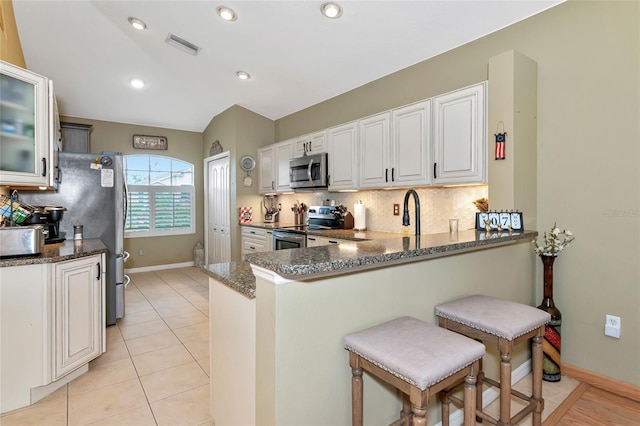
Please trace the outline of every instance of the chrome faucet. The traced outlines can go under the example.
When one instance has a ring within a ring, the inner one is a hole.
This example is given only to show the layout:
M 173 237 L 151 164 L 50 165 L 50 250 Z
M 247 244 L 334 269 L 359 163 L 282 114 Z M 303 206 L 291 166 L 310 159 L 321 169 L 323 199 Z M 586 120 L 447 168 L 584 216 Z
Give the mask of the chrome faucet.
M 411 189 L 406 192 L 404 200 L 403 221 L 403 226 L 410 226 L 410 220 L 408 206 L 409 195 L 413 196 L 415 203 L 415 235 L 420 235 L 420 204 L 418 195 L 415 190 Z

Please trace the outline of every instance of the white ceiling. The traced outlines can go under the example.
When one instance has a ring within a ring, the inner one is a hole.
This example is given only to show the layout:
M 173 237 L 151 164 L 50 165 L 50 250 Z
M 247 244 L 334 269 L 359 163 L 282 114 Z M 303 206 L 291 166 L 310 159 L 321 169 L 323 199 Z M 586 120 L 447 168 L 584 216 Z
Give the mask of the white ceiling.
M 235 104 L 275 120 L 476 39 L 558 4 L 561 0 L 442 1 L 341 1 L 344 16 L 334 21 L 320 14 L 321 1 L 104 1 L 14 0 L 15 15 L 27 68 L 53 79 L 61 115 L 202 132 L 213 117 Z M 202 48 L 197 56 L 190 55 L 163 42 L 170 32 Z M 229 6 L 238 13 L 236 22 L 224 22 L 216 15 L 216 6 Z M 149 27 L 144 31 L 135 31 L 126 20 L 131 16 L 142 19 Z M 133 90 L 127 82 L 136 75 L 147 81 L 143 89 Z M 234 73 L 243 69 L 253 75 L 250 80 L 240 81 Z

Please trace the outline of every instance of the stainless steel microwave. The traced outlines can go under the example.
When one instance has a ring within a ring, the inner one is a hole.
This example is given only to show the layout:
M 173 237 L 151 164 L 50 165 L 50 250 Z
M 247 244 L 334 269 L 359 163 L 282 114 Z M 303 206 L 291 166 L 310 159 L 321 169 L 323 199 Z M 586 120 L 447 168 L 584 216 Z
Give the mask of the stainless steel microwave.
M 289 161 L 290 169 L 290 187 L 294 189 L 301 188 L 326 188 L 328 185 L 327 164 L 327 153 L 321 153 L 292 159 Z

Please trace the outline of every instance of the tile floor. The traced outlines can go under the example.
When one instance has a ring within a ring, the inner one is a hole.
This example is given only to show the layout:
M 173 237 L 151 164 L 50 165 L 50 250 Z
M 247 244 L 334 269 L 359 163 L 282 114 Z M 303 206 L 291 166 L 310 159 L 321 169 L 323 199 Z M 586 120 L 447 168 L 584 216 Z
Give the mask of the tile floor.
M 126 317 L 116 325 L 107 328 L 107 353 L 91 362 L 89 371 L 32 406 L 4 414 L 0 418 L 0 426 L 45 425 L 49 426 L 84 425 L 126 425 L 130 426 L 161 425 L 197 426 L 214 424 L 209 411 L 208 277 L 196 268 L 181 268 L 169 270 L 130 274 L 132 280 L 126 295 Z M 545 411 L 543 418 L 549 415 L 579 383 L 564 377 L 560 383 L 544 383 Z M 530 387 L 530 375 L 514 386 L 526 393 Z M 499 411 L 495 402 L 488 409 L 494 416 Z M 522 425 L 532 424 L 529 418 L 522 421 Z M 514 402 L 513 411 L 519 404 Z

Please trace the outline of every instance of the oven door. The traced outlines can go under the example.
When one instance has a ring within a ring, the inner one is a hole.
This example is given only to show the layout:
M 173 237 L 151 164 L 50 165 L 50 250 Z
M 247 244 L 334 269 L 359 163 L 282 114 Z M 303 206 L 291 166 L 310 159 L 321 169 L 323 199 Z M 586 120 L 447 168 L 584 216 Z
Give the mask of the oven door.
M 303 248 L 307 247 L 306 246 L 306 235 L 302 234 L 284 231 L 274 230 L 273 235 L 273 249 L 276 250 Z

